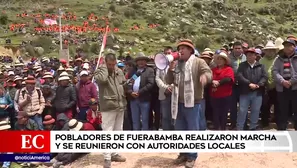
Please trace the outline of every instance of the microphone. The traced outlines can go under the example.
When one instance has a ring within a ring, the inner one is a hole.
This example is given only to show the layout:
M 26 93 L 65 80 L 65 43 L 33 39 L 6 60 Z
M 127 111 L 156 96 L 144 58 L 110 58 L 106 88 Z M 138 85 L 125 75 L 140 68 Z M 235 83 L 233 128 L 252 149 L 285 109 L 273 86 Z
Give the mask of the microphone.
M 132 77 L 125 82 L 125 84 L 129 84 L 133 79 L 135 81 L 142 73 L 143 72 L 137 71 Z

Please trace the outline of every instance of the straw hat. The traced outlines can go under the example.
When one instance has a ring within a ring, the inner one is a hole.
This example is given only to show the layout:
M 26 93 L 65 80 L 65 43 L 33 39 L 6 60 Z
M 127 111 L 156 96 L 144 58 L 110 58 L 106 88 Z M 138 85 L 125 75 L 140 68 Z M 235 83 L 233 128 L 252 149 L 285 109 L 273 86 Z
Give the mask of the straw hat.
M 87 59 L 86 59 L 82 62 L 85 63 L 89 63 L 91 62 Z
M 82 58 L 78 58 L 74 61 L 76 62 L 79 61 L 83 62 Z
M 53 78 L 52 74 L 49 72 L 45 72 L 43 77 L 42 78 L 44 79 L 49 78 Z
M 42 68 L 38 65 L 36 65 L 31 69 L 35 70 L 40 69 L 38 68 Z
M 284 47 L 282 43 L 285 41 L 281 38 L 279 36 L 275 41 L 275 47 L 276 47 L 280 50 L 282 50 Z
M 64 71 L 66 69 L 62 66 L 61 65 L 58 69 L 58 71 Z
M 60 74 L 60 78 L 59 76 L 58 81 L 66 80 L 70 80 L 69 74 L 67 72 L 63 72 Z
M 146 56 L 145 55 L 143 52 L 139 52 L 136 56 L 135 61 L 144 60 L 148 61 L 147 62 L 151 60 Z
M 35 84 L 36 82 L 35 78 L 32 76 L 28 76 L 26 80 L 25 81 L 26 84 Z
M 201 58 L 207 58 L 212 59 L 211 55 L 210 55 L 209 51 L 206 51 L 202 52 L 202 54 L 198 57 Z
M 42 68 L 40 67 L 35 71 L 38 72 L 42 71 Z
M 231 61 L 227 54 L 223 51 L 216 55 L 216 58 L 221 57 L 221 58 L 225 59 L 227 65 L 230 65 L 231 63 Z
M 43 125 L 47 125 L 54 124 L 55 123 L 55 119 L 51 117 L 53 116 L 50 115 L 46 115 L 44 118 Z
M 17 62 L 16 64 L 15 62 L 15 67 L 20 66 L 24 66 L 24 64 L 19 62 Z
M 15 76 L 14 81 L 15 82 L 19 80 L 23 80 L 23 78 L 19 76 Z
M 83 65 L 83 69 L 89 70 L 90 67 L 88 63 L 84 63 Z
M 88 76 L 89 75 L 88 71 L 84 70 L 82 71 L 81 71 L 79 75 L 80 77 L 84 75 Z
M 72 131 L 80 131 L 82 129 L 83 125 L 83 123 L 76 120 L 77 119 L 72 119 L 68 122 L 69 130 Z
M 15 75 L 14 71 L 9 71 L 8 74 L 8 76 L 14 76 Z
M 7 130 L 11 128 L 10 123 L 9 117 L 5 118 L 0 119 L 0 131 L 5 130 Z
M 273 42 L 274 41 L 268 41 L 264 48 L 262 49 L 265 50 L 278 50 L 278 47 L 275 46 Z
M 66 69 L 66 71 L 72 71 L 73 73 L 74 69 L 69 67 L 69 68 Z

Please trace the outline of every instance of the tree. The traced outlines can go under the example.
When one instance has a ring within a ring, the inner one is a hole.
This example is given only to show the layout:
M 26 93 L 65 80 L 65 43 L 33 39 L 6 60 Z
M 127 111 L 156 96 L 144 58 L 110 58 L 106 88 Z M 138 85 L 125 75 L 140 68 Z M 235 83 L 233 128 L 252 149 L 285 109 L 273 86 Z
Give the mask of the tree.
M 90 48 L 90 52 L 91 52 L 98 55 L 100 51 L 100 47 L 98 43 L 94 43 L 92 44 L 91 44 Z
M 2 25 L 6 25 L 8 22 L 8 16 L 6 14 L 2 14 L 0 17 L 0 24 Z

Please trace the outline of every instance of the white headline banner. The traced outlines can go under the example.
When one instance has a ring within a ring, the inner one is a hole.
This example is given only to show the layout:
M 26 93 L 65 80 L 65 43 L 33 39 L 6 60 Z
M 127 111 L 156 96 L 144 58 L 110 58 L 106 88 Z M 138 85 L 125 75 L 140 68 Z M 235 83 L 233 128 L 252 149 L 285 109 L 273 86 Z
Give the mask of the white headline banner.
M 150 152 L 154 153 L 163 152 L 238 152 L 295 152 L 292 139 L 294 139 L 296 143 L 297 132 L 280 131 L 115 131 L 111 132 L 103 131 L 81 131 L 77 132 L 67 131 L 51 131 L 51 152 L 79 153 L 100 152 Z

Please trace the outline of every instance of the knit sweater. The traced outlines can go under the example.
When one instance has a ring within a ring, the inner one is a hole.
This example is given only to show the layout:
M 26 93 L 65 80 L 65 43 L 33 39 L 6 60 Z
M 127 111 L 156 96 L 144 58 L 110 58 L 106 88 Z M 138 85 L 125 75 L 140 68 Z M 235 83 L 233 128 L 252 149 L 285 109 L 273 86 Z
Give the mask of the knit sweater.
M 194 90 L 194 101 L 195 103 L 199 103 L 204 97 L 203 98 L 204 92 L 204 87 L 200 81 L 200 77 L 203 75 L 205 75 L 207 79 L 207 82 L 210 82 L 212 79 L 212 72 L 210 68 L 203 59 L 196 57 L 193 62 L 192 67 L 192 75 Z M 174 78 L 176 77 L 175 73 L 169 70 L 168 70 L 167 74 L 165 78 L 167 83 L 169 84 L 173 84 L 174 82 Z M 184 86 L 183 82 L 180 82 L 179 85 L 179 101 L 180 103 L 184 103 Z

